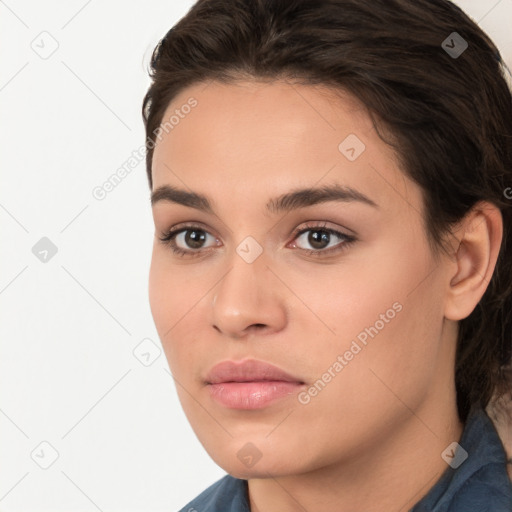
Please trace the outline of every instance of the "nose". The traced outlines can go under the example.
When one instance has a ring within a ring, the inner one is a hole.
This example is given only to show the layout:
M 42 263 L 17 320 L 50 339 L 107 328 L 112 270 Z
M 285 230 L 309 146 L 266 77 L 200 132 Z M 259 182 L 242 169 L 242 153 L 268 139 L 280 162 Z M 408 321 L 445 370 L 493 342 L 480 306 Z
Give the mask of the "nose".
M 268 334 L 282 330 L 287 320 L 285 297 L 286 288 L 269 267 L 267 258 L 262 253 L 255 261 L 248 263 L 235 252 L 230 261 L 230 268 L 216 287 L 212 305 L 213 310 L 212 315 L 214 328 L 226 336 L 237 339 L 244 338 L 253 333 Z

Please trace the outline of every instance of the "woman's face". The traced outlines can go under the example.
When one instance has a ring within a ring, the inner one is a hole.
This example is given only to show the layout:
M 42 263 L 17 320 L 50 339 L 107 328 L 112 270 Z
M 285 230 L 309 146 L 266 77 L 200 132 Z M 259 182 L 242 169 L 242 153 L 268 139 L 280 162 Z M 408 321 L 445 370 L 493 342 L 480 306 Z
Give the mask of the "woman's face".
M 212 458 L 228 472 L 241 478 L 298 474 L 371 453 L 414 415 L 426 420 L 453 387 L 454 332 L 442 328 L 448 265 L 431 254 L 424 229 L 422 196 L 418 187 L 400 171 L 392 150 L 378 136 L 366 112 L 354 98 L 319 87 L 281 83 L 240 82 L 227 85 L 213 82 L 191 86 L 174 99 L 163 117 L 162 124 L 174 116 L 155 147 L 153 163 L 153 192 L 167 186 L 184 192 L 173 196 L 162 189 L 153 203 L 155 234 L 149 286 L 151 310 L 184 410 L 198 438 Z M 293 382 L 285 383 L 268 373 L 249 374 L 246 366 L 234 377 L 218 375 L 218 381 L 250 380 L 246 383 L 214 384 L 209 375 L 213 367 L 224 360 L 241 363 L 249 359 L 272 364 L 288 374 Z M 210 211 L 202 200 L 179 204 L 191 193 L 206 196 Z M 170 242 L 159 241 L 169 230 L 180 231 Z M 308 188 L 321 190 L 288 198 L 289 194 Z M 188 254 L 173 253 L 171 243 Z M 329 187 L 337 193 L 322 194 Z

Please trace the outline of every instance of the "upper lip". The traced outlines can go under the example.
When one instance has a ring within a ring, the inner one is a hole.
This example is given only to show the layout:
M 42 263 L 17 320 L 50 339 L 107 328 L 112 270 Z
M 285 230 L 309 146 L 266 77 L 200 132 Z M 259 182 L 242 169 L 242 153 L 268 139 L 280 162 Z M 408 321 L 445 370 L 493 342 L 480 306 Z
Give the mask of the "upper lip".
M 229 360 L 220 362 L 211 368 L 205 379 L 207 384 L 214 384 L 226 382 L 242 382 L 265 381 L 282 381 L 304 383 L 301 380 L 287 373 L 283 370 L 271 364 L 258 360 L 250 359 L 238 362 Z

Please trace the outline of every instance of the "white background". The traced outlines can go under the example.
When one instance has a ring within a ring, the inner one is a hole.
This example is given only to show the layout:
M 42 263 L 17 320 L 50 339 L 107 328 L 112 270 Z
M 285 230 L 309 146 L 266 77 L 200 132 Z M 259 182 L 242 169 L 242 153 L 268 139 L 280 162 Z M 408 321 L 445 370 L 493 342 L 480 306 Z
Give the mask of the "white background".
M 148 85 L 147 66 L 155 44 L 194 2 L 187 0 L 133 2 L 88 0 L 54 1 L 0 0 L 0 49 L 1 157 L 0 221 L 2 237 L 0 256 L 0 512 L 64 511 L 176 511 L 225 473 L 210 459 L 194 435 L 180 407 L 172 381 L 151 316 L 146 292 L 153 233 L 144 160 L 101 201 L 93 197 L 92 190 L 106 181 L 145 142 L 140 105 Z M 512 0 L 459 0 L 459 4 L 491 35 L 512 69 Z M 59 251 L 44 264 L 31 251 L 43 236 L 49 238 Z M 136 346 L 146 340 L 139 352 L 150 352 L 153 363 L 147 367 L 132 354 Z M 49 58 L 41 58 L 35 51 L 43 53 L 59 45 Z M 46 470 L 39 466 L 51 463 L 54 449 L 59 457 Z

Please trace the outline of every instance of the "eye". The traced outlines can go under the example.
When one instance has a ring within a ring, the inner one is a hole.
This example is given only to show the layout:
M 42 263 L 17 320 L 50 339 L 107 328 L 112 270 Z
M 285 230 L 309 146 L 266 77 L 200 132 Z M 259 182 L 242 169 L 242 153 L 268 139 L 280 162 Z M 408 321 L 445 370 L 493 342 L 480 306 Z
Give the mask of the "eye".
M 294 240 L 301 240 L 301 243 L 309 244 L 314 249 L 300 249 L 308 255 L 323 256 L 327 254 L 331 254 L 345 249 L 357 239 L 352 235 L 348 235 L 334 229 L 325 227 L 327 224 L 316 225 L 309 225 L 305 228 L 298 229 L 294 233 Z M 339 239 L 338 243 L 330 244 L 334 241 L 332 237 Z M 306 236 L 307 232 L 310 234 Z M 297 244 L 294 242 L 294 246 Z
M 194 225 L 190 225 L 179 228 L 174 228 L 164 233 L 162 237 L 159 237 L 160 241 L 169 246 L 174 253 L 181 256 L 197 256 L 199 253 L 204 251 L 204 243 L 209 236 L 215 240 L 213 236 L 200 226 Z M 184 248 L 180 247 L 180 245 L 186 247 Z
M 298 229 L 293 233 L 293 239 L 292 248 L 297 246 L 295 241 L 301 240 L 301 243 L 308 243 L 313 249 L 298 248 L 307 255 L 322 256 L 343 250 L 357 240 L 353 235 L 348 235 L 331 228 L 327 228 L 325 223 L 319 224 L 308 225 L 304 228 Z M 204 245 L 209 236 L 215 241 L 219 241 L 199 225 L 179 225 L 164 233 L 159 239 L 163 243 L 169 246 L 175 255 L 191 257 L 199 256 L 203 253 L 209 251 L 218 244 L 214 244 L 209 248 Z M 338 239 L 339 242 L 330 247 L 333 237 Z M 307 232 L 311 232 L 309 236 L 305 236 Z

